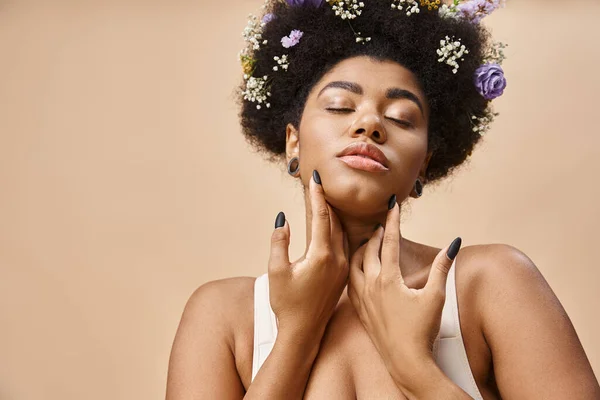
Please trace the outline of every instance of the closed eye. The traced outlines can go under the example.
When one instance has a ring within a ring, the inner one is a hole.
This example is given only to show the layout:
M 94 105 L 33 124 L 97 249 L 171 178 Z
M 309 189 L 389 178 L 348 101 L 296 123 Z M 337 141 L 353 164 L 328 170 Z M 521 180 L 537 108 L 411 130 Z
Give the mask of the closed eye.
M 386 117 L 386 118 L 403 127 L 408 128 L 412 127 L 412 125 L 410 122 L 389 117 Z M 355 109 L 347 108 L 326 108 L 328 111 L 336 113 L 344 113 L 353 112 L 354 110 Z
M 410 122 L 404 120 L 400 120 L 388 117 L 385 117 L 388 119 L 399 125 L 409 128 L 413 126 L 412 125 Z
M 326 110 L 334 112 L 342 112 L 340 113 L 349 112 L 353 112 L 354 110 L 350 108 L 326 108 Z

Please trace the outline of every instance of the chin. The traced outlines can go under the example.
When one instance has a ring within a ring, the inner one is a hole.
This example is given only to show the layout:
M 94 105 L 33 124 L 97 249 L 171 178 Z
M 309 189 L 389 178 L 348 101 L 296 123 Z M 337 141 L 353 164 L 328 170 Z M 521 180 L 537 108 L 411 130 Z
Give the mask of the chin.
M 389 198 L 393 192 L 390 184 L 381 176 L 372 176 L 368 173 L 360 174 L 349 172 L 341 172 L 336 175 L 330 175 L 327 183 L 324 182 L 325 195 L 327 202 L 335 208 L 356 216 L 369 216 L 381 213 L 383 211 L 387 210 L 387 205 Z

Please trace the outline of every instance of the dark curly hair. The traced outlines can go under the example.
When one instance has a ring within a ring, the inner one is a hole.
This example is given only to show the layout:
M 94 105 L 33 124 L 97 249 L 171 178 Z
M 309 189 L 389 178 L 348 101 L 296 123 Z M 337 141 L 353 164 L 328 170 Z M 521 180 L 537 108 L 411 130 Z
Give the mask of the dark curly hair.
M 317 82 L 338 62 L 354 56 L 368 56 L 378 60 L 390 60 L 398 63 L 414 73 L 426 97 L 430 110 L 428 137 L 428 150 L 433 152 L 425 177 L 427 182 L 432 182 L 449 175 L 452 170 L 467 159 L 481 135 L 473 130 L 473 118 L 490 118 L 492 113 L 487 100 L 478 92 L 474 84 L 474 73 L 482 63 L 488 47 L 490 34 L 482 25 L 458 19 L 440 17 L 438 12 L 421 7 L 421 12 L 407 16 L 405 12 L 390 8 L 391 0 L 363 0 L 364 7 L 361 15 L 349 22 L 336 16 L 330 5 L 325 2 L 320 7 L 304 6 L 291 6 L 281 1 L 272 2 L 266 9 L 275 16 L 263 29 L 261 37 L 269 42 L 250 54 L 254 61 L 252 77 L 268 76 L 270 83 L 269 107 L 257 108 L 255 103 L 239 98 L 241 108 L 240 117 L 244 135 L 255 150 L 267 157 L 269 161 L 284 161 L 287 122 L 298 128 L 308 94 Z M 444 36 L 459 38 L 469 51 L 464 57 L 456 74 L 452 73 L 452 67 L 438 60 L 437 50 Z M 295 28 L 304 32 L 299 44 L 289 49 L 282 48 L 280 40 Z M 287 71 L 273 71 L 274 57 L 289 54 L 289 67 Z M 362 37 L 372 37 L 366 44 L 357 43 L 353 31 L 360 32 Z M 243 82 L 240 90 L 246 88 Z

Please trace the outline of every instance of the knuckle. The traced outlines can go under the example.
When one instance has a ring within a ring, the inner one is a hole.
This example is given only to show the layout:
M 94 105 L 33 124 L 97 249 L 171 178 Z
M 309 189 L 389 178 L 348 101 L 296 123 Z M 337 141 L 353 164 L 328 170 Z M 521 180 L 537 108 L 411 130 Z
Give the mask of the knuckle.
M 323 264 L 327 264 L 331 263 L 332 259 L 331 253 L 327 248 L 323 248 L 315 251 L 313 259 L 314 259 L 316 263 Z
M 383 288 L 387 288 L 391 286 L 395 283 L 395 277 L 392 276 L 388 274 L 381 274 L 378 278 L 378 282 L 379 286 Z
M 391 234 L 385 234 L 383 238 L 383 244 L 387 246 L 396 245 L 398 245 L 398 240 Z
M 321 219 L 329 219 L 329 211 L 327 207 L 326 206 L 322 206 L 317 208 L 316 216 Z
M 436 266 L 437 269 L 441 272 L 445 274 L 448 274 L 450 267 L 451 266 L 444 264 L 446 263 L 438 263 Z
M 282 230 L 278 229 L 273 231 L 271 238 L 271 243 L 276 244 L 287 241 L 287 234 Z
M 345 258 L 338 258 L 337 263 L 338 268 L 343 269 L 341 270 L 349 269 L 349 263 L 347 259 Z

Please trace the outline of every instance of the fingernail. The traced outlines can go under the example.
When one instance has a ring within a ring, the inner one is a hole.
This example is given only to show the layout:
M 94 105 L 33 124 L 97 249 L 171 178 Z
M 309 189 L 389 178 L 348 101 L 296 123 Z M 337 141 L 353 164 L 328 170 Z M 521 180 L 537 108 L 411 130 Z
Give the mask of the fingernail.
M 276 218 L 275 225 L 275 229 L 279 228 L 284 226 L 285 222 L 285 215 L 283 212 L 279 212 Z
M 319 174 L 316 169 L 315 171 L 314 169 L 313 174 L 313 178 L 317 184 L 321 184 L 321 179 Z
M 459 236 L 451 243 L 447 252 L 447 256 L 450 260 L 454 260 L 461 246 L 462 240 Z
M 368 239 L 364 239 L 360 242 L 359 247 L 361 247 L 370 240 Z
M 394 193 L 390 198 L 388 204 L 388 210 L 390 210 L 395 206 L 396 202 L 396 196 Z
M 379 223 L 374 227 L 373 231 L 376 231 L 379 227 L 384 226 L 380 223 Z

